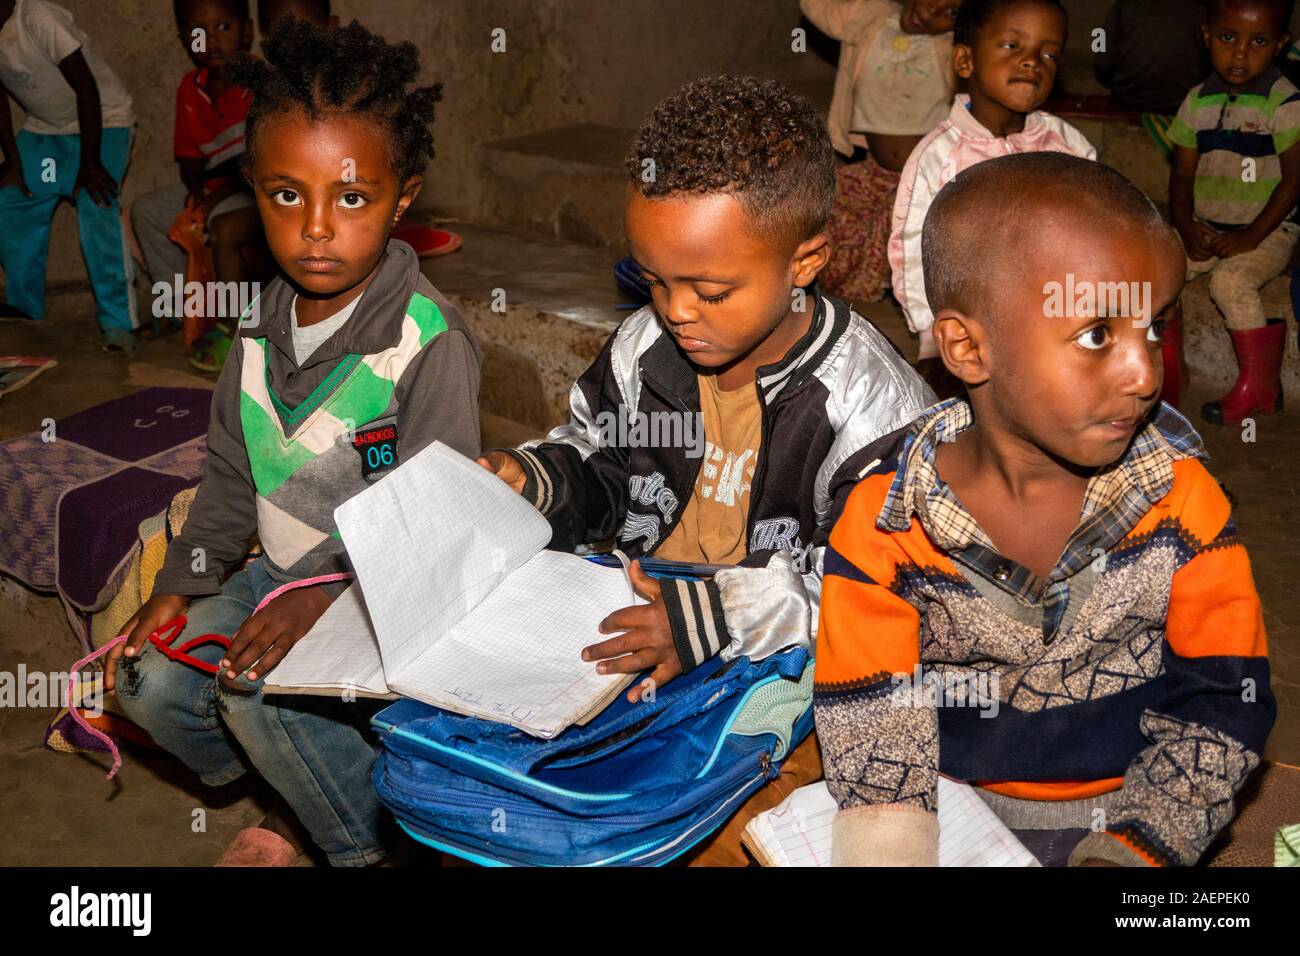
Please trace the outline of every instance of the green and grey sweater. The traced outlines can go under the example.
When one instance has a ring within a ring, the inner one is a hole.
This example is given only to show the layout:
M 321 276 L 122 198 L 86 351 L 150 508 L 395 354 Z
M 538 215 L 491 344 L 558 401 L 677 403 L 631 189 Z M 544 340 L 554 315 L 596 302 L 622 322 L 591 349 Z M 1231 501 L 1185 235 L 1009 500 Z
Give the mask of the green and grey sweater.
M 458 311 L 420 274 L 416 253 L 401 241 L 390 241 L 383 262 L 352 315 L 300 368 L 294 357 L 290 308 L 296 292 L 281 277 L 271 282 L 258 301 L 257 320 L 242 328 L 219 379 L 213 401 L 205 473 L 183 530 L 171 543 L 152 593 L 198 596 L 218 593 L 226 575 L 245 553 L 255 533 L 275 574 L 293 580 L 350 569 L 332 514 L 337 506 L 437 439 L 471 458 L 479 453 L 478 395 L 482 354 Z M 327 586 L 336 595 L 344 585 Z

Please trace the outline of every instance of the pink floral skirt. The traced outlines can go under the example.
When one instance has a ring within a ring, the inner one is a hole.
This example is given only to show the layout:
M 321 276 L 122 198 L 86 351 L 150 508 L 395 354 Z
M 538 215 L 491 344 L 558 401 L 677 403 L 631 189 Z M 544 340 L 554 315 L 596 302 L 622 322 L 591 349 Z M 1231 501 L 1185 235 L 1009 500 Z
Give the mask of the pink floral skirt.
M 901 174 L 884 169 L 869 155 L 864 161 L 840 165 L 837 169 L 837 192 L 828 227 L 833 246 L 831 259 L 821 274 L 822 285 L 830 293 L 849 301 L 881 301 L 891 285 L 891 272 L 888 260 L 888 247 L 894 202 Z

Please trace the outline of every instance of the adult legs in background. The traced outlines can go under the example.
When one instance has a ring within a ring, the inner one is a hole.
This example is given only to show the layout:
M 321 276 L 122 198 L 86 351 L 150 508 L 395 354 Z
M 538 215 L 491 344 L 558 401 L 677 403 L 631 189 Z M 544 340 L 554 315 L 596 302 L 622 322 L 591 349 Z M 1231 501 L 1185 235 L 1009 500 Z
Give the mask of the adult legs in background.
M 122 337 L 139 325 L 131 283 L 133 272 L 129 243 L 123 228 L 120 201 L 116 196 L 108 206 L 98 206 L 86 191 L 82 190 L 75 198 L 81 249 L 85 259 L 96 303 L 97 319 L 110 344 L 122 342 Z M 120 187 L 128 164 L 133 131 L 125 127 L 103 129 L 101 148 L 101 162 Z
M 5 274 L 7 303 L 36 320 L 43 319 L 49 238 L 55 208 L 62 195 L 60 177 L 69 174 L 60 167 L 65 152 L 55 140 L 71 139 L 79 141 L 79 137 L 44 136 L 20 130 L 16 137 L 27 187 L 33 195 L 27 197 L 15 185 L 0 189 L 0 221 L 5 225 L 0 230 L 0 264 Z M 71 174 L 75 180 L 75 165 Z

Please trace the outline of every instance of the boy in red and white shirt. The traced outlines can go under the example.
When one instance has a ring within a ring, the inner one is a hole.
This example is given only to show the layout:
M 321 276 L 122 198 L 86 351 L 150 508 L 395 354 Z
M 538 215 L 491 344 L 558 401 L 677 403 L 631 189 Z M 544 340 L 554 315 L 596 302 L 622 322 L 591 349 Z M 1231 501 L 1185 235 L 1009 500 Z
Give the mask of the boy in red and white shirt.
M 251 49 L 254 31 L 247 0 L 205 1 L 177 0 L 175 7 L 179 37 L 196 67 L 181 80 L 177 92 L 173 144 L 181 181 L 141 196 L 133 205 L 131 218 L 151 283 L 171 283 L 185 271 L 186 254 L 167 237 L 173 222 L 188 203 L 204 209 L 218 280 L 242 280 L 242 264 L 231 269 L 231 253 L 219 241 L 219 219 L 227 214 L 253 205 L 253 199 L 239 172 L 239 160 L 244 148 L 244 125 L 251 101 L 250 93 L 228 81 L 224 68 L 236 54 Z M 239 248 L 233 248 L 233 258 L 239 258 Z

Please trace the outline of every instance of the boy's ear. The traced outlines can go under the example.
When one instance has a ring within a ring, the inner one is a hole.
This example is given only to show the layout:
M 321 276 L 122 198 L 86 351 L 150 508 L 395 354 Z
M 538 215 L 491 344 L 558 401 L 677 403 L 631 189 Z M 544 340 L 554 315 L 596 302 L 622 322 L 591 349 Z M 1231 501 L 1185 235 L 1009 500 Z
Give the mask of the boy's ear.
M 1201 35 L 1204 46 L 1208 49 L 1211 44 L 1211 33 L 1209 24 L 1202 24 L 1201 29 Z
M 251 49 L 254 41 L 254 23 L 252 19 L 248 19 L 243 22 L 241 30 L 241 50 L 247 51 Z
M 969 79 L 973 72 L 973 53 L 969 46 L 962 44 L 955 44 L 952 49 L 952 60 L 954 72 L 962 79 Z
M 827 264 L 831 255 L 832 245 L 829 235 L 823 231 L 801 242 L 792 255 L 792 278 L 795 285 L 802 288 L 810 284 Z
M 986 330 L 978 321 L 955 309 L 947 308 L 937 312 L 931 331 L 938 355 L 949 372 L 969 387 L 989 380 L 989 360 Z

